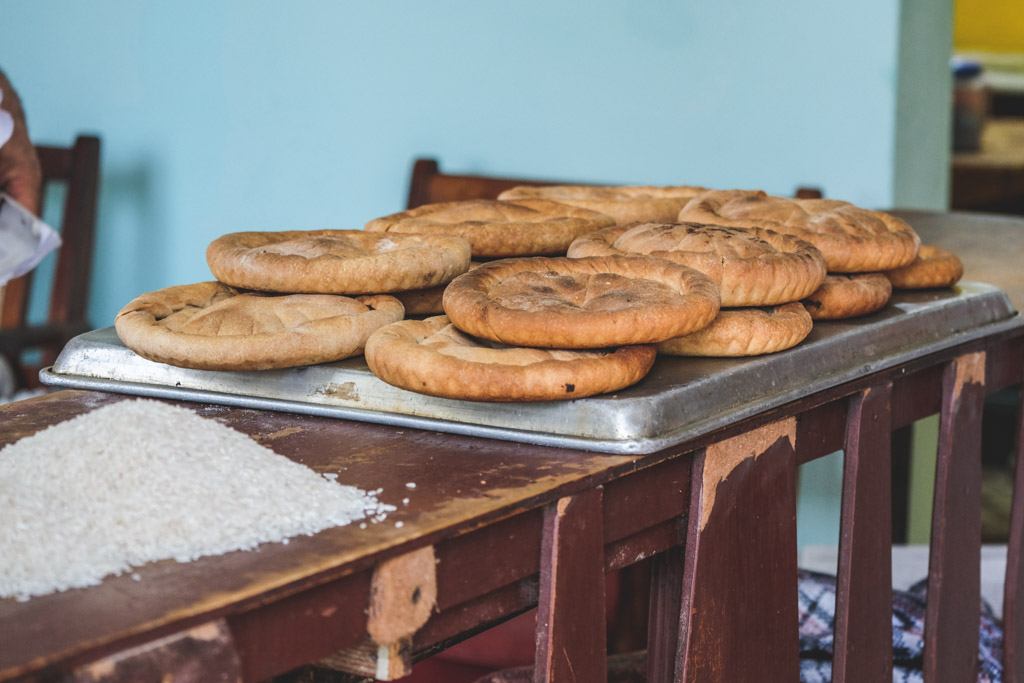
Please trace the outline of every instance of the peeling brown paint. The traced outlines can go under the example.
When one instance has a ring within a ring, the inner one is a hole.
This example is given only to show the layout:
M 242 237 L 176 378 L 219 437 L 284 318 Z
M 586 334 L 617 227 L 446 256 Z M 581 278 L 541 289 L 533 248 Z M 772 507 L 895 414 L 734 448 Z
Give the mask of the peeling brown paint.
M 699 529 L 703 532 L 714 506 L 716 493 L 719 484 L 726 479 L 733 470 L 746 460 L 755 459 L 766 452 L 777 441 L 784 438 L 789 440 L 791 447 L 796 448 L 796 417 L 790 417 L 715 443 L 708 446 L 704 459 L 700 505 L 701 512 Z
M 986 370 L 986 355 L 984 351 L 980 351 L 959 356 L 954 362 L 955 372 L 953 394 L 957 398 L 966 384 L 975 384 L 984 385 Z
M 367 629 L 372 639 L 380 645 L 392 645 L 414 634 L 428 619 L 436 603 L 437 593 L 435 553 L 432 546 L 428 546 L 382 562 L 374 572 L 371 584 L 371 596 Z

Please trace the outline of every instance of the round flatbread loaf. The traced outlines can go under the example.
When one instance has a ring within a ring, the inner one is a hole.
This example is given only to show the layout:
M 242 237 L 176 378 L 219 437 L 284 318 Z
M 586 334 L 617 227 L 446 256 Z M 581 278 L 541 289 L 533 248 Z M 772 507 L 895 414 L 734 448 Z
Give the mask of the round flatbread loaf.
M 751 308 L 723 309 L 711 325 L 695 333 L 663 342 L 657 347 L 660 354 L 688 356 L 735 357 L 769 354 L 790 348 L 805 340 L 812 328 L 812 320 L 806 309 L 798 302 L 771 308 Z
M 907 223 L 896 217 L 882 212 L 866 210 L 842 201 L 822 199 L 795 199 L 771 196 L 759 191 L 730 190 L 706 192 L 692 199 L 679 213 L 678 220 L 746 228 L 765 228 L 792 235 L 811 243 L 823 253 L 829 272 L 871 272 L 893 269 L 910 263 L 917 254 L 920 239 Z
M 499 199 L 519 202 L 528 199 L 545 199 L 599 212 L 612 217 L 618 225 L 640 222 L 672 222 L 680 210 L 691 198 L 703 192 L 705 188 L 690 186 L 608 186 L 556 185 L 552 186 L 519 186 L 500 193 Z
M 694 223 L 646 223 L 629 226 L 615 226 L 580 237 L 569 248 L 568 257 L 603 256 L 621 254 L 641 254 L 669 260 L 695 269 L 705 274 L 719 286 L 722 306 L 731 307 L 772 305 L 800 300 L 816 290 L 821 285 L 826 273 L 825 261 L 820 252 L 808 242 L 770 230 L 730 228 Z
M 373 232 L 433 234 L 459 236 L 469 241 L 473 256 L 482 258 L 545 255 L 563 255 L 571 242 L 578 236 L 614 224 L 612 219 L 600 213 L 541 199 L 536 199 L 513 202 L 481 199 L 425 205 L 406 211 L 375 219 L 366 224 L 366 230 Z
M 954 253 L 933 245 L 922 245 L 916 259 L 909 265 L 885 273 L 894 288 L 901 289 L 921 289 L 951 287 L 959 281 L 963 274 L 963 264 Z
M 211 271 L 218 280 L 232 286 L 263 291 L 305 293 L 355 294 L 382 293 L 432 287 L 445 283 L 467 270 L 470 259 L 470 245 L 460 237 L 439 235 L 380 235 L 357 230 L 317 230 L 312 231 L 242 232 L 224 235 L 209 244 L 206 256 Z
M 335 361 L 360 353 L 370 334 L 379 327 L 400 320 L 404 314 L 401 303 L 393 297 L 381 295 L 352 298 L 330 295 L 272 295 L 242 293 L 217 281 L 177 286 L 141 295 L 122 308 L 115 320 L 116 331 L 124 344 L 145 358 L 182 367 L 210 370 L 258 370 L 300 366 Z
M 590 351 L 574 351 L 508 347 L 472 338 L 451 325 L 444 315 L 419 321 L 406 320 L 383 327 L 372 335 L 366 345 L 366 360 L 372 372 L 385 382 L 408 390 L 447 398 L 486 401 L 542 401 L 579 398 L 618 390 L 635 383 L 645 376 L 653 364 L 656 354 L 655 346 L 628 346 L 612 350 Z
M 580 349 L 653 343 L 694 331 L 709 324 L 719 309 L 718 289 L 703 273 L 660 259 L 643 256 L 614 256 L 610 257 L 510 259 L 488 263 L 454 280 L 445 291 L 443 303 L 447 316 L 460 329 L 475 336 L 515 346 Z
M 869 314 L 879 310 L 885 306 L 891 297 L 892 287 L 887 277 L 880 273 L 866 273 L 862 274 L 829 274 L 820 288 L 803 301 L 813 320 L 833 320 L 857 317 Z

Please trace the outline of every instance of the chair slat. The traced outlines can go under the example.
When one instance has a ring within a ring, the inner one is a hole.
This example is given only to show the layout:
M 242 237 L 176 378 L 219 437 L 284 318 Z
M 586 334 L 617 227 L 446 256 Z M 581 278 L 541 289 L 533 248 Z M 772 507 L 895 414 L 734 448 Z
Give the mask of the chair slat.
M 709 681 L 754 681 L 791 683 L 799 679 L 796 544 L 795 460 L 796 420 L 790 417 L 713 444 L 695 458 L 691 489 L 693 503 L 689 519 L 680 614 L 680 680 L 695 683 Z
M 891 384 L 866 389 L 852 398 L 847 415 L 837 586 L 833 674 L 834 683 L 892 680 L 891 506 L 890 459 L 891 437 Z
M 85 319 L 92 259 L 99 178 L 98 174 L 100 142 L 98 138 L 90 136 L 80 136 L 76 141 L 70 157 L 70 177 L 75 179 L 69 184 L 64 208 L 62 238 L 64 242 L 61 255 L 57 262 L 51 299 L 49 321 L 63 323 Z
M 1024 394 L 1022 394 L 1017 415 L 1015 455 L 1016 459 L 1013 498 L 1011 511 L 1006 573 L 1004 588 L 1004 682 L 1009 683 L 1024 683 L 1024 558 L 1022 554 L 1024 550 Z
M 980 454 L 983 404 L 985 395 L 985 353 L 977 352 L 960 356 L 947 365 L 944 372 L 931 539 L 925 633 L 924 672 L 926 681 L 976 681 L 980 613 L 981 465 Z
M 648 618 L 647 659 L 647 683 L 674 683 L 677 679 L 676 667 L 683 579 L 684 554 L 682 547 L 675 547 L 652 558 L 650 603 Z
M 540 594 L 538 604 L 537 641 L 534 675 L 535 683 L 555 681 L 606 681 L 606 642 L 602 487 L 578 495 L 563 498 L 545 511 L 541 559 Z

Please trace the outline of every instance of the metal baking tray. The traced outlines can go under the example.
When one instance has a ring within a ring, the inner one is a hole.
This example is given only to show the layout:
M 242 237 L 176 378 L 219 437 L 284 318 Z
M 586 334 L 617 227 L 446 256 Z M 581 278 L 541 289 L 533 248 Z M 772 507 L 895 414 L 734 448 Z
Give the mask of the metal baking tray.
M 392 387 L 373 376 L 361 357 L 330 364 L 285 370 L 240 372 L 190 370 L 145 360 L 122 345 L 111 327 L 77 336 L 65 347 L 53 366 L 40 372 L 45 385 L 299 413 L 608 453 L 650 453 L 752 415 L 887 367 L 1022 323 L 1005 294 L 991 285 L 964 281 L 952 290 L 899 293 L 882 312 L 860 319 L 816 324 L 809 338 L 799 347 L 777 354 L 746 359 L 692 359 L 660 357 L 645 380 L 616 394 L 568 401 L 502 404 L 435 398 Z

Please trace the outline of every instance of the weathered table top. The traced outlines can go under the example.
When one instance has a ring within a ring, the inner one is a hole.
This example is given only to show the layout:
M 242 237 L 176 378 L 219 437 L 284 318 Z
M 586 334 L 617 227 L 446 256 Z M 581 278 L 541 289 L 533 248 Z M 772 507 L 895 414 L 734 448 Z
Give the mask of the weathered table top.
M 184 564 L 168 560 L 139 568 L 140 582 L 126 575 L 107 579 L 100 586 L 35 598 L 27 602 L 0 599 L 0 680 L 33 662 L 63 660 L 111 641 L 197 615 L 214 616 L 295 584 L 306 586 L 350 573 L 400 551 L 411 541 L 426 543 L 496 519 L 593 478 L 609 479 L 615 472 L 631 469 L 635 458 L 577 452 L 287 414 L 209 406 L 189 406 L 246 434 L 276 451 L 321 472 L 339 472 L 339 481 L 366 489 L 384 488 L 380 499 L 399 508 L 383 522 L 360 529 L 358 524 L 326 530 L 313 537 L 299 537 L 286 544 L 266 544 L 252 552 L 237 552 Z M 0 447 L 93 408 L 129 397 L 78 391 L 66 391 L 0 407 Z
M 356 524 L 294 539 L 288 544 L 267 544 L 252 552 L 238 552 L 182 564 L 167 560 L 139 568 L 140 582 L 124 576 L 107 579 L 101 586 L 42 597 L 23 603 L 0 599 L 0 681 L 57 662 L 62 666 L 86 661 L 116 644 L 138 642 L 168 630 L 252 607 L 359 571 L 406 550 L 454 536 L 612 480 L 673 455 L 613 456 L 302 416 L 211 406 L 194 406 L 201 415 L 213 417 L 289 457 L 322 472 L 338 472 L 340 481 L 367 489 L 384 488 L 380 499 L 399 508 L 384 522 L 361 529 Z M 913 213 L 905 213 L 927 242 L 953 247 L 965 261 L 968 277 L 997 283 L 1009 292 L 1018 310 L 1024 306 L 1024 282 L 1015 259 L 1005 258 L 1024 235 L 1024 221 L 977 216 Z M 88 392 L 66 391 L 0 408 L 0 447 L 93 408 L 125 397 Z

